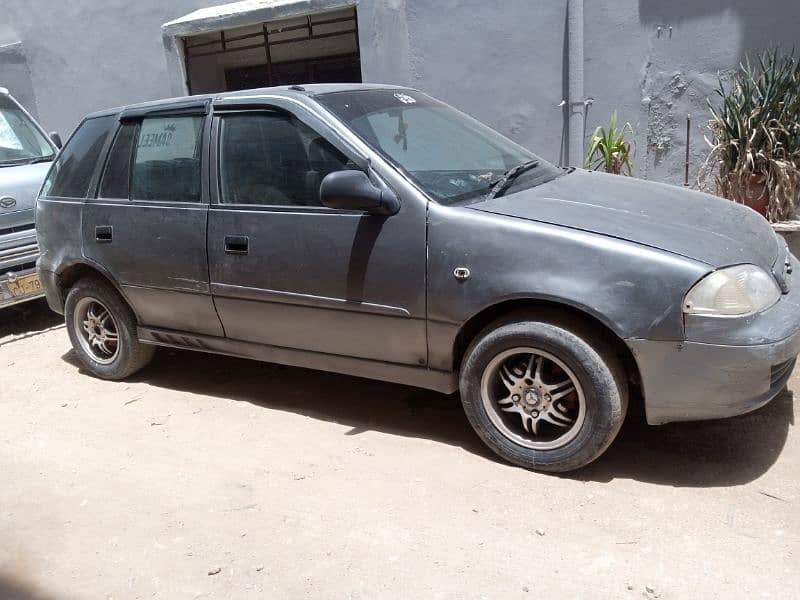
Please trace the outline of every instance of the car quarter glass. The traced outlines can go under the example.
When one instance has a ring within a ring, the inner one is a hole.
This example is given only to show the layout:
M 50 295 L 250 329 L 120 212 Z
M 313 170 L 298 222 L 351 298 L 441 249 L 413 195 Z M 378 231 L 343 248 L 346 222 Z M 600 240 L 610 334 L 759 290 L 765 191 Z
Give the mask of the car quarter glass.
M 264 111 L 251 113 L 225 115 L 221 120 L 219 158 L 221 203 L 228 204 L 291 206 L 320 206 L 319 189 L 322 179 L 331 172 L 351 168 L 352 164 L 345 155 L 310 127 L 293 116 L 275 112 Z
M 132 150 L 136 141 L 138 130 L 138 123 L 123 123 L 118 130 L 108 156 L 101 182 L 99 196 L 105 198 L 127 199 L 129 195 L 130 173 Z

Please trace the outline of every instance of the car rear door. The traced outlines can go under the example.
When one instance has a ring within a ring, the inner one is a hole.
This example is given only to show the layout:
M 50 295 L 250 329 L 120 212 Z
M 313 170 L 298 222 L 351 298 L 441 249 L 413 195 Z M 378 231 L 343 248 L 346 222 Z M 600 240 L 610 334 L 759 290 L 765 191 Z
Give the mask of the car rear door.
M 310 109 L 276 98 L 271 106 L 245 108 L 216 106 L 212 139 L 212 184 L 208 242 L 210 278 L 216 307 L 228 338 L 280 347 L 421 366 L 427 363 L 425 311 L 426 233 L 426 207 L 423 199 L 404 197 L 408 190 L 397 189 L 403 203 L 400 213 L 387 218 L 361 212 L 329 209 L 319 204 L 319 183 L 329 171 L 357 168 L 353 149 Z
M 193 100 L 166 110 L 140 110 L 123 112 L 102 172 L 96 196 L 84 204 L 82 230 L 84 255 L 105 269 L 117 281 L 143 326 L 218 336 L 223 334 L 210 293 L 206 247 L 206 234 L 208 211 L 208 192 L 207 177 L 203 177 L 208 164 L 209 104 L 201 100 Z

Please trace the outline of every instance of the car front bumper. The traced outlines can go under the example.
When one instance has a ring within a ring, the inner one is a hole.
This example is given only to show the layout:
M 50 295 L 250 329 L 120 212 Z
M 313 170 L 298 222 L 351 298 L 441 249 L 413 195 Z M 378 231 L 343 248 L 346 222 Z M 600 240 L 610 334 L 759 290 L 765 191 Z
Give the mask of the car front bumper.
M 644 394 L 647 422 L 654 425 L 675 421 L 702 420 L 729 417 L 755 410 L 773 399 L 783 388 L 791 375 L 800 347 L 800 332 L 776 343 L 750 346 L 729 346 L 687 342 L 681 343 L 628 340 L 640 369 Z
M 800 350 L 800 281 L 796 281 L 775 305 L 760 313 L 739 318 L 685 316 L 686 341 L 679 342 L 636 339 L 626 340 L 639 367 L 648 424 L 660 424 L 675 421 L 702 420 L 729 417 L 755 410 L 773 399 L 783 388 L 790 377 Z M 793 271 L 800 274 L 800 263 L 790 255 Z

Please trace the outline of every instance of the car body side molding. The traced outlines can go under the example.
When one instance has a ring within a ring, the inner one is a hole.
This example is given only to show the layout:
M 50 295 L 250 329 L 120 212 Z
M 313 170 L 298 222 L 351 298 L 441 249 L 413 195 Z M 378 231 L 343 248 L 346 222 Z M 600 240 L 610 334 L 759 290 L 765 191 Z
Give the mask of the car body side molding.
M 272 302 L 351 311 L 411 318 L 410 312 L 404 308 L 341 298 L 333 298 L 314 295 L 227 284 L 211 283 L 211 291 L 213 296 L 253 300 L 261 302 Z
M 423 388 L 447 394 L 455 393 L 458 389 L 458 378 L 456 373 L 366 359 L 301 350 L 242 341 L 219 337 L 191 334 L 172 330 L 138 327 L 138 340 L 143 343 L 189 350 L 195 350 L 263 361 L 273 363 L 325 371 Z

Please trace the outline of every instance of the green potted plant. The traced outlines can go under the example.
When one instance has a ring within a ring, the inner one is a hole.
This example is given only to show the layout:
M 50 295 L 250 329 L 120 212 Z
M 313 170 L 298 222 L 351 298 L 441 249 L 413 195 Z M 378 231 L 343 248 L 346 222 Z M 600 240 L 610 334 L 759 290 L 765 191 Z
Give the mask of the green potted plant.
M 613 112 L 608 128 L 598 126 L 592 136 L 584 168 L 595 170 L 603 170 L 608 173 L 617 174 L 625 174 L 629 176 L 632 174 L 631 157 L 632 159 L 631 143 L 625 139 L 626 134 L 634 135 L 630 122 L 618 129 L 618 120 L 617 113 Z
M 722 196 L 749 206 L 774 222 L 792 218 L 800 193 L 800 72 L 800 62 L 792 55 L 782 55 L 775 49 L 760 54 L 756 66 L 746 60 L 732 76 L 729 85 L 720 77 L 716 93 L 722 102 L 717 107 L 709 101 L 712 117 L 709 126 L 711 136 L 706 138 L 712 149 L 701 173 L 702 180 L 713 174 L 718 192 Z

